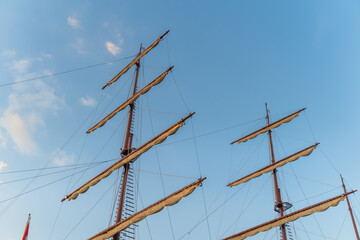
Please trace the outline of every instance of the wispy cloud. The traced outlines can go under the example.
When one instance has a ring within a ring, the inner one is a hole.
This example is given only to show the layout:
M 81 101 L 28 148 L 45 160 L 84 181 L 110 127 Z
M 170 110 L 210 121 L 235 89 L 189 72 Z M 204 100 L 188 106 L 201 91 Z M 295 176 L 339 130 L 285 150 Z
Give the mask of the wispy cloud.
M 74 153 L 70 154 L 67 154 L 67 153 L 63 151 L 58 149 L 53 155 L 53 163 L 58 166 L 64 166 L 73 163 L 75 159 L 75 155 Z
M 56 95 L 54 89 L 42 81 L 38 80 L 29 85 L 23 84 L 15 85 L 12 92 L 8 95 L 8 104 L 4 111 L 0 113 L 0 146 L 6 146 L 10 143 L 14 144 L 16 150 L 23 154 L 32 155 L 38 152 L 38 145 L 35 140 L 35 133 L 45 126 L 45 118 L 47 114 L 51 112 L 53 113 L 65 106 L 65 102 L 63 98 Z M 16 77 L 15 81 L 31 78 L 44 74 L 44 72 L 40 74 L 32 73 L 23 73 L 27 67 L 18 67 L 22 64 L 16 64 L 12 66 L 18 66 L 12 68 Z M 32 60 L 27 60 L 27 63 L 22 63 L 25 65 L 30 65 Z M 14 62 L 19 63 L 24 62 L 22 59 Z
M 97 101 L 93 98 L 89 97 L 84 97 L 80 98 L 80 101 L 82 105 L 89 107 L 95 107 L 97 105 Z
M 40 55 L 44 58 L 45 58 L 49 59 L 52 58 L 52 55 L 47 53 L 43 53 Z
M 84 40 L 80 38 L 78 38 L 75 43 L 74 42 L 71 46 L 80 54 L 84 54 L 87 52 L 84 49 Z
M 21 73 L 27 72 L 29 68 L 31 63 L 29 59 L 21 59 L 19 60 L 13 61 L 12 66 L 12 70 L 16 70 L 14 71 Z
M 79 29 L 81 26 L 80 21 L 76 18 L 71 16 L 70 15 L 67 19 L 68 24 L 73 28 L 75 29 Z
M 118 46 L 113 43 L 114 42 L 107 41 L 105 44 L 106 48 L 108 51 L 109 52 L 113 55 L 117 55 L 123 50 Z
M 5 135 L 3 131 L 0 129 L 0 148 L 6 148 L 7 146 L 7 140 Z
M 2 53 L 2 55 L 9 57 L 14 57 L 16 55 L 16 51 L 11 49 L 6 49 L 8 50 L 4 50 Z
M 7 164 L 5 162 L 1 161 L 0 162 L 0 172 L 5 166 L 6 168 Z
M 11 111 L 6 111 L 4 115 L 0 118 L 0 124 L 7 132 L 10 136 L 13 141 L 16 145 L 18 150 L 23 154 L 26 154 L 31 155 L 37 152 L 38 148 L 36 143 L 35 142 L 32 138 L 29 130 L 26 125 L 26 121 L 24 120 L 27 118 L 22 118 L 19 114 L 10 112 Z

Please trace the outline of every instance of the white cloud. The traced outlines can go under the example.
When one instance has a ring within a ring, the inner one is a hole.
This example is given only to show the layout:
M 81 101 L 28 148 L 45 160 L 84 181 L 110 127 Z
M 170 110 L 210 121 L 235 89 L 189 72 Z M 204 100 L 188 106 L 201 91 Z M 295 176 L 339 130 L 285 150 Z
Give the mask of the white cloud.
M 43 53 L 40 55 L 44 58 L 45 58 L 49 59 L 52 58 L 52 55 L 47 53 Z
M 0 145 L 5 146 L 11 142 L 8 139 L 15 145 L 16 150 L 23 154 L 32 155 L 37 153 L 38 149 L 38 145 L 34 139 L 34 135 L 45 127 L 45 115 L 50 112 L 55 112 L 65 106 L 64 99 L 56 95 L 54 89 L 40 80 L 36 80 L 30 85 L 24 84 L 14 85 L 14 91 L 8 95 L 8 105 L 4 111 L 0 115 Z M 30 74 L 24 74 L 20 79 L 18 76 L 17 80 L 37 76 L 37 74 L 32 73 Z
M 14 57 L 16 55 L 16 51 L 11 49 L 6 49 L 8 50 L 4 50 L 2 53 L 2 55 L 9 57 Z
M 29 67 L 31 63 L 30 60 L 26 59 L 19 59 L 21 60 L 13 61 L 11 69 L 16 71 L 20 73 L 22 73 L 27 72 Z
M 67 154 L 67 153 L 63 151 L 58 149 L 53 155 L 53 163 L 58 166 L 64 166 L 74 162 L 75 158 L 75 154 L 74 153 L 70 154 Z
M 87 52 L 84 49 L 84 40 L 80 38 L 78 38 L 75 43 L 74 42 L 71 46 L 80 54 L 84 54 Z
M 81 27 L 80 22 L 79 20 L 74 17 L 69 16 L 67 19 L 68 24 L 73 28 L 75 29 L 79 29 Z
M 6 148 L 7 146 L 7 140 L 2 130 L 0 128 L 0 148 Z
M 95 107 L 97 105 L 97 101 L 94 99 L 90 97 L 87 97 L 83 98 L 83 96 L 80 100 L 82 104 L 83 105 L 89 107 Z
M 116 31 L 116 37 L 118 41 L 118 44 L 121 45 L 123 44 L 124 40 L 121 35 L 120 32 Z
M 5 166 L 6 168 L 7 164 L 5 162 L 1 161 L 0 162 L 0 172 Z
M 0 120 L 0 125 L 4 128 L 5 128 L 7 132 L 11 137 L 11 138 L 16 145 L 18 150 L 23 154 L 27 154 L 31 155 L 36 152 L 37 152 L 37 145 L 33 139 L 32 138 L 29 129 L 27 129 L 26 122 L 19 114 L 13 113 L 6 111 L 4 115 Z
M 105 45 L 107 49 L 111 54 L 115 55 L 119 54 L 122 50 L 122 49 L 113 43 L 109 41 L 108 40 L 105 44 Z

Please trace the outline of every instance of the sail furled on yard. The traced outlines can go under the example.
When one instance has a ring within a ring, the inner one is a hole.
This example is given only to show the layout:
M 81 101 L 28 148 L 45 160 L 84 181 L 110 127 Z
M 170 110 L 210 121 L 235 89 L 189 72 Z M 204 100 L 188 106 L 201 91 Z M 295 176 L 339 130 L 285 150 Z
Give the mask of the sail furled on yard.
M 304 108 L 300 110 L 283 118 L 264 127 L 246 136 L 232 142 L 231 143 L 231 144 L 245 142 L 256 137 L 261 134 L 265 133 L 272 129 L 276 128 L 283 124 L 288 122 L 300 115 L 300 113 L 306 109 L 307 108 Z
M 349 192 L 319 203 L 297 211 L 283 216 L 284 217 L 277 218 L 273 220 L 260 225 L 249 229 L 229 237 L 222 240 L 241 240 L 246 238 L 271 229 L 285 224 L 286 223 L 294 221 L 302 217 L 308 216 L 314 213 L 318 212 L 322 212 L 326 210 L 331 207 L 337 206 L 340 202 L 344 200 L 346 195 L 353 193 L 354 192 Z
M 191 194 L 197 187 L 201 186 L 202 182 L 207 178 L 201 178 L 191 184 L 176 192 L 142 210 L 125 219 L 88 239 L 91 240 L 100 240 L 107 239 L 113 236 L 117 233 L 124 230 L 129 227 L 129 226 L 142 220 L 148 216 L 156 213 L 160 211 L 166 207 L 171 206 L 179 202 L 183 198 Z
M 178 122 L 163 132 L 146 143 L 129 154 L 124 157 L 114 164 L 109 167 L 105 170 L 73 192 L 62 199 L 62 201 L 66 200 L 66 199 L 70 200 L 77 199 L 78 195 L 83 193 L 87 191 L 90 187 L 96 185 L 98 182 L 107 177 L 114 171 L 118 169 L 124 165 L 132 161 L 135 161 L 139 156 L 147 151 L 154 146 L 159 144 L 166 140 L 167 137 L 171 135 L 176 133 L 178 129 L 184 125 L 186 120 L 191 117 L 195 113 L 191 113 L 186 117 L 182 119 Z
M 173 66 L 169 68 L 163 73 L 143 88 L 130 98 L 113 111 L 86 132 L 86 133 L 90 133 L 97 129 L 98 128 L 103 126 L 104 124 L 118 113 L 123 110 L 129 105 L 133 103 L 135 101 L 142 95 L 146 93 L 153 87 L 161 83 L 169 72 L 172 70 Z
M 103 89 L 108 86 L 115 82 L 124 74 L 134 65 L 144 56 L 149 52 L 155 47 L 157 46 L 162 39 L 170 30 L 168 30 L 162 35 L 152 44 L 147 48 L 136 56 L 126 67 L 122 70 L 112 79 L 101 88 Z
M 310 155 L 317 146 L 320 143 L 317 143 L 313 145 L 296 153 L 289 156 L 272 164 L 265 167 L 246 176 L 233 182 L 228 184 L 227 186 L 232 187 L 246 182 L 250 180 L 258 177 L 264 174 L 272 171 L 277 168 L 281 167 L 288 163 L 295 161 L 301 157 L 307 156 Z

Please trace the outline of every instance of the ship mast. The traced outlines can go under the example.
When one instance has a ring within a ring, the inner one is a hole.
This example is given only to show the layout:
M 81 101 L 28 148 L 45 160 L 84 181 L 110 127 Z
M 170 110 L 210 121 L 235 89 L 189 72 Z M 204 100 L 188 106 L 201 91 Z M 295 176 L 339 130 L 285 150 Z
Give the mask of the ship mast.
M 301 112 L 305 110 L 304 108 L 285 117 L 277 121 L 270 123 L 269 111 L 265 102 L 266 110 L 266 115 L 267 125 L 264 127 L 230 143 L 232 144 L 245 142 L 267 132 L 269 137 L 271 160 L 271 164 L 230 183 L 226 186 L 233 187 L 245 183 L 264 174 L 272 172 L 273 176 L 276 202 L 275 205 L 274 210 L 280 214 L 280 217 L 264 223 L 231 236 L 223 239 L 224 240 L 241 240 L 276 227 L 280 227 L 282 232 L 282 240 L 287 240 L 286 229 L 286 224 L 294 221 L 300 218 L 308 216 L 317 212 L 321 212 L 325 211 L 331 207 L 335 207 L 346 198 L 348 202 L 350 212 L 352 216 L 353 222 L 357 237 L 357 240 L 360 240 L 357 231 L 347 195 L 354 193 L 355 191 L 347 192 L 343 182 L 344 194 L 335 197 L 299 210 L 291 213 L 285 214 L 286 211 L 293 206 L 289 202 L 282 202 L 280 189 L 278 185 L 277 173 L 276 169 L 281 167 L 302 157 L 308 156 L 315 150 L 319 143 L 317 143 L 282 159 L 275 162 L 272 138 L 272 129 L 276 128 L 283 124 L 288 122 L 300 115 Z
M 277 175 L 276 171 L 277 173 L 276 167 L 273 171 L 273 176 L 275 192 L 276 203 L 275 207 L 275 211 L 278 211 L 280 215 L 280 217 L 283 217 L 284 215 L 284 208 L 281 197 L 280 189 L 278 186 Z M 271 160 L 272 164 L 275 164 L 275 159 L 274 155 L 271 131 L 271 128 L 268 132 L 269 140 L 270 144 Z M 285 224 L 283 224 L 282 226 L 281 224 L 282 238 L 283 240 L 287 240 L 285 228 Z M 270 125 L 269 112 L 268 108 L 267 107 L 267 103 L 265 103 L 266 109 L 266 114 L 267 124 Z
M 356 225 L 353 214 L 351 206 L 347 195 L 346 194 L 346 198 L 348 206 L 352 221 L 357 240 L 360 240 L 358 231 Z M 342 186 L 344 190 L 345 195 L 346 193 L 346 189 L 341 173 L 340 176 L 342 182 Z
M 121 191 L 118 204 L 118 208 L 115 223 L 119 223 L 122 219 L 123 207 L 124 207 L 125 195 L 127 187 L 127 181 L 130 165 L 132 163 L 126 163 L 124 166 L 123 174 L 122 178 Z M 131 152 L 132 146 L 133 133 L 131 131 L 131 127 L 133 123 L 133 117 L 135 106 L 135 102 L 129 104 L 130 108 L 127 127 L 124 144 L 124 147 L 121 152 L 122 157 L 126 156 L 127 155 Z M 140 66 L 140 58 L 136 63 L 136 70 L 133 91 L 133 97 L 136 93 L 138 77 Z M 120 233 L 118 233 L 113 236 L 113 240 L 119 240 Z M 141 53 L 142 47 L 142 43 L 140 46 L 139 56 Z
M 141 44 L 139 53 L 131 62 L 112 79 L 104 85 L 102 89 L 114 83 L 133 66 L 136 65 L 136 73 L 134 81 L 133 95 L 118 107 L 92 127 L 85 132 L 90 133 L 103 126 L 118 113 L 130 106 L 126 133 L 124 139 L 124 146 L 121 150 L 121 158 L 116 162 L 82 185 L 71 193 L 65 196 L 61 201 L 77 199 L 80 194 L 83 194 L 98 183 L 103 179 L 109 176 L 116 170 L 124 166 L 124 170 L 122 176 L 122 180 L 117 212 L 116 217 L 116 223 L 89 239 L 102 240 L 112 238 L 114 240 L 119 240 L 121 231 L 127 232 L 127 228 L 149 216 L 154 214 L 169 206 L 176 204 L 183 198 L 191 194 L 197 188 L 201 186 L 205 178 L 201 178 L 185 187 L 140 211 L 135 213 L 124 206 L 128 206 L 126 203 L 129 196 L 134 196 L 126 191 L 131 189 L 131 164 L 143 154 L 155 146 L 162 143 L 171 135 L 175 134 L 181 127 L 185 125 L 185 121 L 194 115 L 194 112 L 189 114 L 173 125 L 144 144 L 136 148 L 132 148 L 132 144 L 133 134 L 132 129 L 135 106 L 135 101 L 142 95 L 150 91 L 150 89 L 159 84 L 164 80 L 166 76 L 173 68 L 172 66 L 137 92 L 137 85 L 140 66 L 140 59 L 148 53 L 152 49 L 157 46 L 162 39 L 169 31 L 169 29 L 147 48 L 143 50 Z M 135 239 L 132 236 L 126 235 L 128 238 Z M 130 214 L 127 213 L 129 210 Z

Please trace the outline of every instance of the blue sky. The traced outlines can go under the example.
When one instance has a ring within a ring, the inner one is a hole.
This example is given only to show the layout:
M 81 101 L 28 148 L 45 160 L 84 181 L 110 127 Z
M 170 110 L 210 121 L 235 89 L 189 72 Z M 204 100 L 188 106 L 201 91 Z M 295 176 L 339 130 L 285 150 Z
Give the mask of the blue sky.
M 277 160 L 319 141 L 321 146 L 310 156 L 285 166 L 280 172 L 280 181 L 284 200 L 294 203 L 293 211 L 313 203 L 341 193 L 338 173 L 342 173 L 349 188 L 358 189 L 360 163 L 357 157 L 360 115 L 357 107 L 359 102 L 360 50 L 360 3 L 356 1 L 335 1 L 307 0 L 295 2 L 283 1 L 247 0 L 242 1 L 140 1 L 133 3 L 122 1 L 68 1 L 26 1 L 0 2 L 0 101 L 0 238 L 7 240 L 20 239 L 28 212 L 33 214 L 29 239 L 82 239 L 90 237 L 108 226 L 116 173 L 112 175 L 75 201 L 60 203 L 62 197 L 111 164 L 106 163 L 90 169 L 79 179 L 79 174 L 23 195 L 10 205 L 11 201 L 2 202 L 22 192 L 36 188 L 73 174 L 72 165 L 103 161 L 118 158 L 125 124 L 126 111 L 118 115 L 102 128 L 89 135 L 85 134 L 86 129 L 126 99 L 133 69 L 112 86 L 102 91 L 101 87 L 125 66 L 137 52 L 141 43 L 147 46 L 168 29 L 172 30 L 159 45 L 145 57 L 139 85 L 144 86 L 171 65 L 175 66 L 173 72 L 161 83 L 139 100 L 136 117 L 134 145 L 139 146 L 192 111 L 197 113 L 178 133 L 156 148 L 143 155 L 137 162 L 141 199 L 138 210 L 190 183 L 200 176 L 208 177 L 203 187 L 171 208 L 148 218 L 148 222 L 139 223 L 138 239 L 149 239 L 148 224 L 153 239 L 173 239 L 168 213 L 172 221 L 175 239 L 209 239 L 208 225 L 212 239 L 219 239 L 274 218 L 271 175 L 263 176 L 239 188 L 225 189 L 227 183 L 266 165 L 269 161 L 266 135 L 245 144 L 229 146 L 230 142 L 264 125 L 265 109 L 264 103 L 268 102 L 273 121 L 306 106 L 306 112 L 290 123 L 275 130 L 275 150 Z M 297 222 L 291 229 L 299 239 L 353 239 L 352 225 L 344 201 L 338 207 Z M 203 195 L 210 218 L 188 233 L 205 215 Z M 277 239 L 273 229 L 268 235 L 263 234 L 250 239 Z M 12 171 L 45 168 L 58 166 L 52 170 L 6 173 Z M 354 195 L 351 199 L 358 217 L 360 203 Z M 33 176 L 66 170 L 70 170 L 34 179 Z M 47 76 L 39 79 L 10 85 L 5 84 Z M 239 190 L 224 206 L 222 203 Z M 8 183 L 23 178 L 30 178 L 23 181 Z M 159 166 L 164 174 L 162 183 Z

